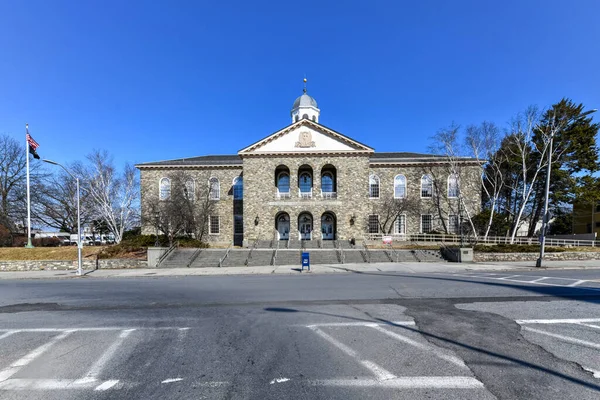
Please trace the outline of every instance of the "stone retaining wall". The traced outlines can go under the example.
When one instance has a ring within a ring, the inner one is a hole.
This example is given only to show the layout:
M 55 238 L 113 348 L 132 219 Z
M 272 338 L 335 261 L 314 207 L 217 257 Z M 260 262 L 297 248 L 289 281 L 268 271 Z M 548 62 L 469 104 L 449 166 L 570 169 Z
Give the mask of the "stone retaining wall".
M 536 261 L 539 257 L 539 252 L 533 253 L 490 253 L 474 252 L 474 262 L 492 262 L 515 261 Z M 544 260 L 564 261 L 579 260 L 600 260 L 600 252 L 561 252 L 559 253 L 545 253 Z
M 77 261 L 36 260 L 27 260 L 25 261 L 0 261 L 0 271 L 24 271 L 47 270 L 77 270 Z M 83 269 L 87 270 L 100 269 L 144 268 L 147 268 L 147 261 L 134 259 L 101 259 L 99 260 L 83 260 Z

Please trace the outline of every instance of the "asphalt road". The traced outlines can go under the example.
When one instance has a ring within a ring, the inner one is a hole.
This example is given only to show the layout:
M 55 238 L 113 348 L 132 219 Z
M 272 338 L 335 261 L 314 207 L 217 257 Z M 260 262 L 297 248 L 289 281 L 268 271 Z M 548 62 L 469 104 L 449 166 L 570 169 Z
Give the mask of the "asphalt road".
M 206 277 L 0 281 L 0 399 L 398 399 L 599 399 L 600 391 L 600 269 L 511 273 L 417 274 L 376 273 L 287 276 L 250 276 Z

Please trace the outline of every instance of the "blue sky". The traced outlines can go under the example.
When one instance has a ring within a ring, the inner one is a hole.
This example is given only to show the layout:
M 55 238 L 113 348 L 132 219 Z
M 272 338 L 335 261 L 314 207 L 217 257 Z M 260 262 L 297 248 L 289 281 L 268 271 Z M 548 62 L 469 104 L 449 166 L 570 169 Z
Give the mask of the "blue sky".
M 289 111 L 295 98 L 301 94 L 304 74 L 309 78 L 308 90 L 321 107 L 321 123 L 382 151 L 427 151 L 430 135 L 454 122 L 463 126 L 488 120 L 503 126 L 509 118 L 531 104 L 548 106 L 566 96 L 591 108 L 600 108 L 600 4 L 597 0 L 555 1 L 311 1 L 99 1 L 28 1 L 0 1 L 0 131 L 22 140 L 26 121 L 34 138 L 41 144 L 40 155 L 63 162 L 75 161 L 94 148 L 110 150 L 118 163 L 151 161 L 200 155 L 233 153 L 290 123 Z

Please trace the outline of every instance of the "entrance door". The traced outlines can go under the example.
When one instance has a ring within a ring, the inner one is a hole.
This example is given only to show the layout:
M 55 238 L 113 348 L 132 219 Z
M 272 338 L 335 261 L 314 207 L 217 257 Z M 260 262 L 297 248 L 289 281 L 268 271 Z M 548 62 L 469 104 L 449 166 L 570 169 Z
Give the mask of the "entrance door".
M 312 223 L 310 222 L 301 222 L 300 225 L 300 239 L 303 240 L 311 240 Z
M 335 233 L 334 222 L 335 222 L 333 216 L 329 214 L 326 214 L 322 216 L 321 226 L 322 236 L 323 240 L 334 240 L 335 236 L 334 231 Z
M 286 215 L 282 215 L 278 218 L 277 223 L 277 231 L 278 229 L 279 240 L 289 240 L 289 236 L 290 226 L 289 216 Z

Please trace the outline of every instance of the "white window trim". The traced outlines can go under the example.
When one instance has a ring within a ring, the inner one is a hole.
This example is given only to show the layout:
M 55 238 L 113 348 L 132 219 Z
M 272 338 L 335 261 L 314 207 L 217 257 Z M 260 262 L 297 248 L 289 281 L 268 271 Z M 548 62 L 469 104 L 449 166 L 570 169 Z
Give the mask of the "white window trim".
M 172 190 L 171 183 L 171 179 L 167 177 L 162 177 L 160 178 L 159 179 L 158 190 L 159 200 L 161 201 L 165 201 L 170 199 L 171 195 L 171 188 Z M 167 180 L 169 183 L 169 194 L 166 198 L 162 198 L 161 194 L 162 188 L 161 189 L 161 184 L 163 180 Z
M 209 235 L 211 235 L 215 236 L 220 235 L 220 216 L 218 215 L 213 215 L 209 216 Z M 218 226 L 219 232 L 216 233 L 212 232 L 212 220 L 214 217 L 218 218 Z
M 402 199 L 407 197 L 408 188 L 407 179 L 405 175 L 401 174 L 397 174 L 394 178 L 393 183 L 393 190 L 394 198 L 397 199 Z M 397 197 L 396 194 L 396 179 L 399 175 L 400 176 L 404 177 L 404 196 L 402 197 Z
M 400 214 L 396 219 L 394 222 L 394 229 L 396 234 L 405 235 L 406 235 L 407 229 L 407 218 L 406 214 Z M 396 232 L 400 230 L 399 229 L 395 229 L 399 227 L 399 225 L 400 217 L 404 217 L 404 232 Z
M 458 176 L 457 174 L 453 173 L 448 176 L 447 183 L 447 192 L 448 198 L 459 198 L 460 194 L 460 188 Z M 459 194 L 456 196 L 451 196 L 450 193 L 450 179 L 453 177 L 457 178 L 456 179 L 456 192 Z
M 420 197 L 423 199 L 432 199 L 435 191 L 434 186 L 433 178 L 430 174 L 426 174 L 421 177 L 420 188 Z M 423 177 L 426 177 L 424 176 L 429 176 L 431 179 L 431 196 L 423 196 Z
M 209 191 L 209 200 L 214 201 L 219 201 L 220 199 L 220 180 L 216 177 L 212 177 L 208 179 Z M 216 197 L 213 197 L 211 193 L 212 191 L 212 186 L 211 181 L 216 178 L 218 187 L 218 192 Z
M 381 229 L 379 221 L 379 214 L 369 214 L 368 217 L 368 224 L 367 228 L 369 232 L 367 233 L 370 234 L 379 234 L 381 233 Z M 377 216 L 377 232 L 375 233 L 371 233 L 370 230 L 370 217 L 373 216 Z
M 381 181 L 377 174 L 371 174 L 369 177 L 368 187 L 368 191 L 369 199 L 379 199 L 381 196 Z M 373 177 L 377 179 L 377 182 L 379 195 L 376 197 L 372 197 L 371 194 L 371 178 Z
M 433 215 L 431 214 L 421 214 L 420 217 L 420 234 L 427 234 L 427 233 L 423 231 L 423 216 L 430 216 L 431 218 L 430 217 L 431 230 L 433 230 Z

